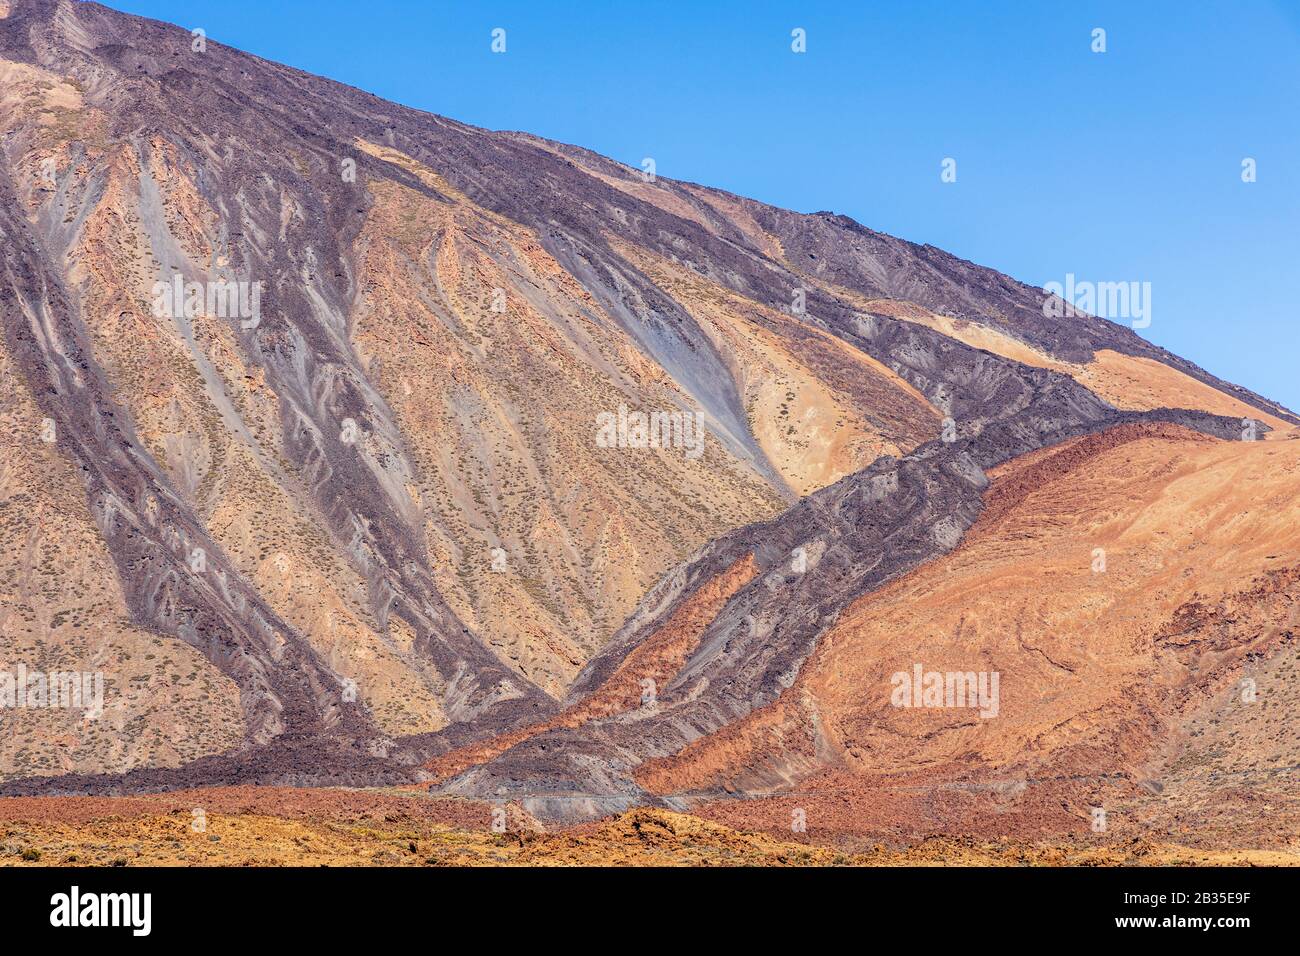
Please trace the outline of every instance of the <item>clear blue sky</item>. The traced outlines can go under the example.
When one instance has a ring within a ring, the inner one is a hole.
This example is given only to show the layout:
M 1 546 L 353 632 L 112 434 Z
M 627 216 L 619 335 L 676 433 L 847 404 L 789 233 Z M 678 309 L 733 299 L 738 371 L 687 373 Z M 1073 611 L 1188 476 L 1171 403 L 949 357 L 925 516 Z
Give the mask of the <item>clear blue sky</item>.
M 1039 286 L 1074 273 L 1080 280 L 1152 282 L 1152 324 L 1139 333 L 1231 380 L 1300 410 L 1300 306 L 1300 0 L 1090 2 L 935 0 L 849 0 L 832 4 L 761 2 L 555 3 L 208 0 L 109 0 L 118 9 L 205 30 L 211 39 L 359 87 L 394 101 L 492 129 L 516 129 L 587 147 L 634 166 L 653 156 L 660 175 L 712 185 L 799 211 L 835 210 L 879 230 L 934 245 Z M 944 157 L 957 159 L 957 183 L 939 181 Z M 807 30 L 807 53 L 792 54 L 790 31 Z M 1257 160 L 1258 182 L 1241 182 L 1242 158 Z M 506 29 L 507 53 L 492 54 L 490 32 Z M 1106 29 L 1107 53 L 1090 51 L 1094 27 Z

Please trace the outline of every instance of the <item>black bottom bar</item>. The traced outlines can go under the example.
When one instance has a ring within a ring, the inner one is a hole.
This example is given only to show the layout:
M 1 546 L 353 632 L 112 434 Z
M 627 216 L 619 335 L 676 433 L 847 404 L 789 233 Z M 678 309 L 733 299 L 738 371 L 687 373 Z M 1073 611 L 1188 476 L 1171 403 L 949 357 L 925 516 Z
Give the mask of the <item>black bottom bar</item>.
M 566 934 L 592 927 L 620 927 L 632 938 L 657 935 L 668 924 L 692 924 L 692 939 L 716 934 L 730 941 L 780 930 L 838 932 L 849 925 L 862 941 L 904 931 L 911 938 L 984 945 L 993 940 L 1072 941 L 1103 937 L 1186 941 L 1193 936 L 1230 945 L 1293 928 L 1298 870 L 1260 868 L 1061 868 L 597 870 L 589 869 L 88 869 L 0 869 L 0 916 L 11 940 L 40 936 L 115 939 L 128 944 L 201 940 L 205 943 L 321 942 L 336 946 L 354 940 L 374 945 L 396 932 L 434 940 L 448 932 L 491 931 L 493 940 L 563 927 Z M 103 898 L 98 894 L 149 894 L 147 912 L 144 896 Z M 71 926 L 75 923 L 113 921 L 117 926 Z

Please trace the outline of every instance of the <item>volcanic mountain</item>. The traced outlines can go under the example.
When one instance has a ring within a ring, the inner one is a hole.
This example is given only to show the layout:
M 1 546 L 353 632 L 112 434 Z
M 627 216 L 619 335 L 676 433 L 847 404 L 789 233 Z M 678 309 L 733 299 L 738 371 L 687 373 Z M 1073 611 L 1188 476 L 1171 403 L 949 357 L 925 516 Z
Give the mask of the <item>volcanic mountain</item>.
M 1041 289 L 830 213 L 798 214 L 706 187 L 651 176 L 573 146 L 465 125 L 257 58 L 175 27 L 68 0 L 0 0 L 0 670 L 103 673 L 103 712 L 17 706 L 0 716 L 0 769 L 6 793 L 101 793 L 222 784 L 414 784 L 572 821 L 645 804 L 778 819 L 795 804 L 832 827 L 857 819 L 906 830 L 917 819 L 1086 830 L 1092 804 L 1119 805 L 1167 787 L 1190 802 L 1229 786 L 1248 799 L 1293 799 L 1297 561 L 1297 416 L 1096 316 L 1064 313 Z M 897 674 L 997 675 L 997 710 L 899 705 Z

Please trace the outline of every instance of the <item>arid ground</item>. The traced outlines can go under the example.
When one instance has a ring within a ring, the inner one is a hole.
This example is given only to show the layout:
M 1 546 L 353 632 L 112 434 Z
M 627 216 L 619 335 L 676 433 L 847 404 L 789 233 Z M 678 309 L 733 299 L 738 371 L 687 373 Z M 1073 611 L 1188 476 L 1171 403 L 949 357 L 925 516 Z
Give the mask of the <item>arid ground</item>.
M 1300 858 L 1293 849 L 1214 851 L 1141 838 L 1085 838 L 1067 842 L 987 841 L 970 838 L 933 837 L 905 847 L 876 842 L 849 849 L 822 844 L 813 834 L 741 829 L 719 822 L 726 814 L 695 816 L 654 809 L 637 809 L 607 820 L 547 830 L 513 806 L 504 807 L 505 832 L 493 832 L 492 806 L 391 791 L 297 790 L 278 788 L 220 788 L 129 798 L 14 799 L 0 803 L 1 862 L 6 865 L 138 866 L 209 865 L 236 866 L 683 866 L 1176 865 L 1298 865 Z

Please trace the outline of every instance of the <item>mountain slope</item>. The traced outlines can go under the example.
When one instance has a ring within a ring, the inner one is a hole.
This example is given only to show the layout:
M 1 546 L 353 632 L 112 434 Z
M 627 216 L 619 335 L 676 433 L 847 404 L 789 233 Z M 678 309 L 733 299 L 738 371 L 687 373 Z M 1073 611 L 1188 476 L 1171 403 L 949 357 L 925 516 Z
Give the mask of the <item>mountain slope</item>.
M 644 764 L 636 778 L 655 793 L 791 790 L 788 797 L 738 806 L 715 804 L 717 816 L 734 824 L 777 826 L 794 804 L 831 831 L 1089 834 L 1093 807 L 1104 808 L 1114 836 L 1184 839 L 1210 831 L 1230 845 L 1294 845 L 1300 800 L 1294 720 L 1300 697 L 1296 676 L 1300 573 L 1293 508 L 1300 448 L 1295 443 L 1221 442 L 1172 426 L 1119 427 L 1017 460 L 995 471 L 985 510 L 957 551 L 855 602 L 830 631 L 796 682 L 774 704 L 664 760 Z M 891 676 L 920 664 L 936 672 L 996 671 L 1001 675 L 997 718 L 984 720 L 975 709 L 893 707 Z M 1271 806 L 1271 824 L 1257 819 L 1260 804 Z
M 27 713 L 30 729 L 0 741 L 0 771 L 24 791 L 148 787 L 217 782 L 438 780 L 454 792 L 596 795 L 595 809 L 654 797 L 634 779 L 644 760 L 664 758 L 776 701 L 853 601 L 955 546 L 984 506 L 985 470 L 1045 446 L 1137 421 L 1172 422 L 1223 438 L 1240 438 L 1244 416 L 1271 438 L 1297 425 L 1295 415 L 1096 318 L 1047 319 L 1041 292 L 936 250 L 872 232 L 839 215 L 791 213 L 700 186 L 656 180 L 574 147 L 472 128 L 241 53 L 173 27 L 66 0 L 15 0 L 0 19 L 0 204 L 5 427 L 16 461 L 3 477 L 5 516 L 4 666 L 31 660 L 107 670 L 112 728 L 142 743 L 123 748 L 99 726 Z M 257 315 L 157 307 L 176 279 L 209 291 L 218 281 L 258 286 Z M 660 412 L 672 425 L 662 447 L 635 447 L 626 416 Z M 632 727 L 617 716 L 642 698 L 649 679 L 658 714 Z M 46 551 L 78 553 L 53 583 L 42 576 Z M 601 439 L 601 421 L 622 421 L 614 447 Z

